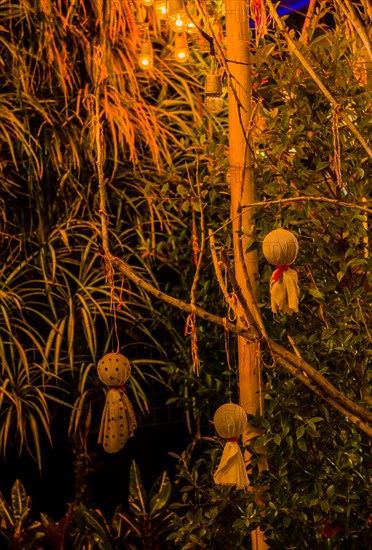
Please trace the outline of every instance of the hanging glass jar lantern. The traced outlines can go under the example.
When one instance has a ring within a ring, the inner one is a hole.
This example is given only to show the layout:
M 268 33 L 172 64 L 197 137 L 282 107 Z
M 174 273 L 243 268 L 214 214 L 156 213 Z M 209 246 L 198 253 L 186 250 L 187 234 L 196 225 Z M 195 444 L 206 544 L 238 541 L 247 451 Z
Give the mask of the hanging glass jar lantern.
M 212 73 L 211 73 L 206 76 L 205 85 L 205 99 L 204 103 L 205 107 L 208 111 L 216 114 L 222 111 L 224 107 L 225 103 L 223 96 L 222 80 L 221 75 Z

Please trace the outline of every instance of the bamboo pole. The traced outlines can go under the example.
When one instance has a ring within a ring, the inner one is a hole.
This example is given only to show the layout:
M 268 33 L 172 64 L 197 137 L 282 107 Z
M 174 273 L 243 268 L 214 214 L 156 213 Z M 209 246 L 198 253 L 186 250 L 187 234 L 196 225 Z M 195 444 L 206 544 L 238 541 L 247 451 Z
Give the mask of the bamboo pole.
M 235 275 L 242 294 L 251 312 L 254 312 L 254 304 L 257 298 L 258 263 L 256 253 L 241 255 L 239 251 L 240 245 L 245 250 L 249 234 L 253 229 L 253 209 L 246 209 L 241 213 L 241 204 L 248 205 L 254 202 L 253 160 L 248 131 L 251 115 L 251 64 L 249 44 L 248 6 L 246 0 L 226 0 L 226 30 L 228 81 L 229 86 L 228 103 L 229 143 L 229 163 L 231 194 L 231 211 L 234 251 Z M 261 410 L 260 397 L 260 356 L 259 343 L 238 337 L 238 360 L 240 404 L 248 414 L 254 416 Z M 252 534 L 252 549 L 262 550 L 267 548 L 262 531 L 258 528 Z M 257 432 L 249 431 L 243 435 L 243 441 L 246 445 L 257 436 Z M 262 470 L 268 467 L 264 458 L 259 466 Z M 249 472 L 250 455 L 246 452 L 245 458 Z M 249 281 L 245 280 L 247 273 Z

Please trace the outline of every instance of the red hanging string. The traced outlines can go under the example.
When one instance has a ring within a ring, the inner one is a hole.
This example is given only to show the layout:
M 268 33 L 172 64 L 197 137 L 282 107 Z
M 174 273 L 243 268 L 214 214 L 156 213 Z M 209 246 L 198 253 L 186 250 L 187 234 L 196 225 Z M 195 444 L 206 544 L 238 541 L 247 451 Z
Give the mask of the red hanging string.
M 113 386 L 110 387 L 110 389 L 116 389 L 124 392 L 125 394 L 126 392 L 126 387 L 125 389 L 124 384 L 121 385 Z
M 285 271 L 289 269 L 290 269 L 290 265 L 281 265 L 283 266 L 278 266 L 276 270 L 274 272 L 272 276 L 273 280 L 276 282 L 277 282 L 283 273 Z

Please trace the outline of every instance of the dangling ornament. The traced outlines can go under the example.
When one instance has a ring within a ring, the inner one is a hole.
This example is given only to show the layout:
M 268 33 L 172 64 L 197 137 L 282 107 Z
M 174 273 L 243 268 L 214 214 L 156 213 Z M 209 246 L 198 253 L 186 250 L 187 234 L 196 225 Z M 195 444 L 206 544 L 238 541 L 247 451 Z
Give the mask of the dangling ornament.
M 98 375 L 101 381 L 108 386 L 106 401 L 102 416 L 100 430 L 98 439 L 98 443 L 102 443 L 104 450 L 111 453 L 118 452 L 125 444 L 129 437 L 133 436 L 137 424 L 133 408 L 126 394 L 124 384 L 129 378 L 131 371 L 130 363 L 126 357 L 119 353 L 108 353 L 98 362 L 97 369 Z
M 273 273 L 270 280 L 271 308 L 274 313 L 280 312 L 289 314 L 290 315 L 298 311 L 299 294 L 298 279 L 297 272 L 289 267 L 295 260 L 297 256 L 299 248 L 297 239 L 290 231 L 280 228 L 271 232 L 264 238 L 262 247 L 263 253 L 268 262 L 278 267 Z
M 217 409 L 213 420 L 217 433 L 221 437 L 227 440 L 223 451 L 219 466 L 213 476 L 216 484 L 236 485 L 237 488 L 242 489 L 246 488 L 249 484 L 247 473 L 243 458 L 238 442 L 238 437 L 247 429 L 247 415 L 243 408 L 233 403 L 229 403 L 223 405 Z

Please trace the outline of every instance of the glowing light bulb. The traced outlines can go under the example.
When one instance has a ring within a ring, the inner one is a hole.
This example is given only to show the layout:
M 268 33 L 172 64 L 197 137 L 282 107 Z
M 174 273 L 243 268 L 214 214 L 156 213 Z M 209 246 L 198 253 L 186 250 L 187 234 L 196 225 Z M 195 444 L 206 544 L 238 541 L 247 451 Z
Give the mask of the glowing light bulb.
M 167 21 L 169 26 L 173 31 L 177 33 L 186 32 L 191 34 L 197 31 L 196 25 L 195 24 L 188 14 L 187 11 L 192 15 L 195 10 L 189 7 L 186 12 L 185 6 L 183 0 L 169 0 L 168 9 Z
M 138 59 L 138 63 L 141 69 L 145 70 L 150 70 L 153 66 L 153 50 L 152 45 L 150 41 L 145 41 L 142 45 L 140 54 Z
M 225 103 L 223 98 L 219 97 L 207 96 L 204 103 L 206 110 L 207 110 L 212 113 L 216 114 L 222 111 Z
M 177 61 L 181 63 L 185 62 L 189 59 L 190 55 L 190 51 L 189 50 L 185 33 L 180 34 L 176 35 L 175 42 L 175 49 L 174 56 Z
M 154 4 L 154 8 L 157 15 L 158 15 L 160 19 L 164 19 L 165 21 L 167 14 L 167 0 L 155 0 Z
M 222 85 L 222 80 L 220 75 L 211 73 L 207 75 L 205 82 L 205 95 L 206 95 L 204 103 L 206 109 L 210 112 L 215 114 L 220 112 L 224 108 L 225 102 L 222 96 L 223 92 Z
M 155 0 L 142 0 L 143 5 L 147 7 L 148 7 L 152 5 L 153 5 L 154 1 Z
M 188 52 L 187 52 L 184 50 L 179 50 L 175 52 L 175 59 L 181 63 L 186 62 L 189 56 Z

